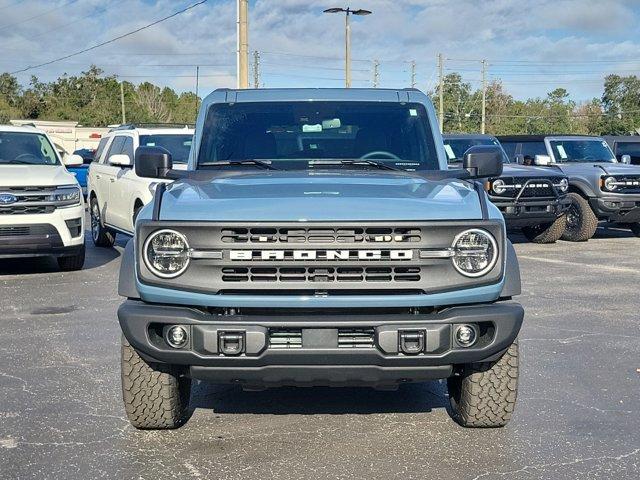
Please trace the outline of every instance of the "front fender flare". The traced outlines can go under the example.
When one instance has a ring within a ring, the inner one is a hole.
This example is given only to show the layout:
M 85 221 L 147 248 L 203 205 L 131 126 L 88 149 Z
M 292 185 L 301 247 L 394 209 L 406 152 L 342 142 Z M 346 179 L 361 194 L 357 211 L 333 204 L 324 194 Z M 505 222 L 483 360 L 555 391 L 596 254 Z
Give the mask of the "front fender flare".
M 140 297 L 139 293 L 136 287 L 136 276 L 135 259 L 134 242 L 132 238 L 127 243 L 121 258 L 120 272 L 119 276 L 118 291 L 118 295 L 132 299 L 139 299 Z
M 521 279 L 519 263 L 515 250 L 511 241 L 507 239 L 507 249 L 505 275 L 505 281 L 500 296 L 502 298 L 509 298 L 521 294 Z

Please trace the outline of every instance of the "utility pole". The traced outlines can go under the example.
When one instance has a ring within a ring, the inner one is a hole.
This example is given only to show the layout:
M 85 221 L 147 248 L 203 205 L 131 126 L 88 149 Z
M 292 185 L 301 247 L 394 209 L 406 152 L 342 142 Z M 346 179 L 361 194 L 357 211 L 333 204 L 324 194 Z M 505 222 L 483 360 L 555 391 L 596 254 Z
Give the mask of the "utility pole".
M 195 104 L 196 118 L 198 114 L 199 104 L 199 66 L 196 66 L 196 73 L 195 94 Z
M 444 87 L 443 64 L 443 57 L 440 52 L 438 55 L 438 60 L 439 90 L 439 120 L 440 132 L 443 133 L 444 119 L 444 100 L 443 91 Z
M 411 72 L 411 88 L 415 88 L 416 84 L 416 64 L 415 60 L 413 60 L 410 62 Z
M 256 89 L 260 88 L 259 85 L 260 76 L 259 72 L 260 60 L 260 55 L 258 51 L 254 51 L 253 54 L 253 76 L 254 88 Z
M 374 59 L 373 64 L 373 88 L 378 88 L 379 84 L 379 61 Z
M 248 64 L 248 0 L 237 0 L 237 88 L 241 89 L 245 89 L 249 87 L 248 72 L 249 71 Z
M 487 88 L 486 77 L 486 67 L 487 63 L 484 58 L 481 63 L 482 63 L 482 105 L 481 128 L 481 133 L 485 135 L 486 123 L 486 92 Z
M 122 124 L 126 124 L 125 102 L 124 99 L 124 90 L 123 83 L 121 80 L 120 85 L 120 92 L 121 108 L 122 120 Z

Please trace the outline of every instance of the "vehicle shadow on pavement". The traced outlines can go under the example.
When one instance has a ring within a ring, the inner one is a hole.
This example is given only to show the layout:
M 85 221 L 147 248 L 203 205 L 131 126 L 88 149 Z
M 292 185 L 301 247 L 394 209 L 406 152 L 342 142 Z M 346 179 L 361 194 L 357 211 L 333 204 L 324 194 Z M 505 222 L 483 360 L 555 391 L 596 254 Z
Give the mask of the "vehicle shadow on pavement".
M 210 409 L 219 414 L 261 414 L 284 415 L 293 414 L 304 415 L 327 414 L 332 415 L 390 413 L 413 413 L 430 412 L 435 409 L 448 408 L 449 404 L 445 382 L 428 382 L 403 385 L 396 391 L 381 391 L 370 388 L 354 388 L 342 387 L 338 388 L 320 387 L 298 388 L 288 387 L 267 389 L 263 391 L 243 391 L 240 387 L 218 386 L 200 382 L 192 386 L 191 408 Z
M 55 257 L 45 257 L 22 258 L 8 259 L 0 259 L 0 276 L 9 275 L 52 273 L 60 272 L 57 262 Z M 85 262 L 82 270 L 89 270 L 99 268 L 107 264 L 120 257 L 121 252 L 114 248 L 95 248 L 88 234 L 85 238 L 86 253 Z M 117 245 L 124 247 L 126 242 L 117 241 Z

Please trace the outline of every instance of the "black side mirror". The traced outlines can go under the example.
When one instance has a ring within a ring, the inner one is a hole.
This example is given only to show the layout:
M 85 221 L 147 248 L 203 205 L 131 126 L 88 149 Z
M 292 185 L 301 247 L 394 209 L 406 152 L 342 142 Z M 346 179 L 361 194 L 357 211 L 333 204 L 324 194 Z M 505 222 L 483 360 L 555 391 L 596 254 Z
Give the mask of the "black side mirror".
M 470 178 L 477 178 L 498 177 L 502 174 L 503 168 L 503 156 L 502 151 L 499 147 L 491 145 L 477 145 L 470 148 L 465 152 L 463 160 L 463 167 L 469 174 Z
M 145 178 L 157 178 L 161 179 L 166 178 L 168 173 L 172 168 L 172 156 L 170 152 L 164 148 L 156 146 L 142 146 L 137 148 L 135 155 L 135 172 L 137 176 Z

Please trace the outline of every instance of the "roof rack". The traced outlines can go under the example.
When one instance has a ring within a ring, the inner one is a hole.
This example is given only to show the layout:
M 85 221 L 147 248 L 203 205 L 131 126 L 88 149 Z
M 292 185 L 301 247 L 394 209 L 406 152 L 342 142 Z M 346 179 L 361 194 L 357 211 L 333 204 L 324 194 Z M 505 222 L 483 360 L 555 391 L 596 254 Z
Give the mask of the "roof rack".
M 138 128 L 194 128 L 196 124 L 190 123 L 128 123 L 113 127 L 108 131 L 131 130 Z

